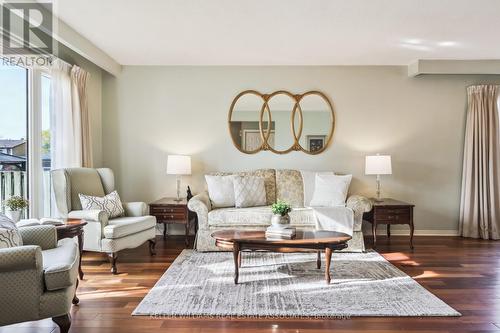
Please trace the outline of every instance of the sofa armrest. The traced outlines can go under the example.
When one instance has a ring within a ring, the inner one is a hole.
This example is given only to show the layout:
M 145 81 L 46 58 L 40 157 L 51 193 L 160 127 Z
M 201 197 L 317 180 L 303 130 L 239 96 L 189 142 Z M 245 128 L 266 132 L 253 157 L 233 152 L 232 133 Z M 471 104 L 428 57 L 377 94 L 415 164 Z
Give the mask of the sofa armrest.
M 125 216 L 132 217 L 139 217 L 148 215 L 148 206 L 146 203 L 142 202 L 132 202 L 124 203 L 126 202 L 122 203 L 122 204 L 125 211 Z
M 192 197 L 188 203 L 188 209 L 196 213 L 198 217 L 198 225 L 200 229 L 204 229 L 208 228 L 208 213 L 211 209 L 211 205 L 209 197 L 206 191 Z
M 43 250 L 51 249 L 57 247 L 57 232 L 55 226 L 51 225 L 38 225 L 36 226 L 32 226 L 22 227 L 18 229 L 19 232 L 23 241 L 23 245 L 34 245 L 39 246 Z
M 363 213 L 371 211 L 372 207 L 372 203 L 371 200 L 363 196 L 359 195 L 352 195 L 347 199 L 346 206 L 350 208 L 354 211 L 354 215 L 357 216 L 361 216 L 362 218 Z
M 40 247 L 35 245 L 29 245 L 25 246 L 0 249 L 0 273 L 4 272 L 8 272 L 21 271 L 26 270 L 33 269 L 41 271 L 43 266 L 42 259 L 42 252 Z M 0 276 L 0 285 L 2 285 L 2 288 L 6 286 L 2 283 L 1 273 Z
M 108 215 L 105 211 L 97 210 L 76 210 L 68 213 L 68 218 L 79 219 L 83 219 L 87 221 L 88 222 L 96 222 L 101 223 L 102 227 L 106 226 L 108 223 Z

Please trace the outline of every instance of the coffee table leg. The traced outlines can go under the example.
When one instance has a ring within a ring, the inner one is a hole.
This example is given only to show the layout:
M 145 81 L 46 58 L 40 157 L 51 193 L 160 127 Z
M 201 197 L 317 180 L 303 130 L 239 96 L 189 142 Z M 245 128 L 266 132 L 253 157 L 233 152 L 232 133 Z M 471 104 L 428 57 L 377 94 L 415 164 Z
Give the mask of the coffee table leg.
M 321 251 L 317 251 L 317 269 L 321 269 Z
M 331 280 L 330 273 L 330 267 L 332 251 L 331 248 L 327 248 L 329 247 L 325 248 L 325 261 L 326 265 L 325 270 L 325 279 L 327 284 L 329 284 Z
M 234 242 L 233 247 L 233 254 L 235 270 L 234 277 L 234 283 L 237 284 L 238 284 L 239 269 L 240 259 L 240 245 L 238 242 Z

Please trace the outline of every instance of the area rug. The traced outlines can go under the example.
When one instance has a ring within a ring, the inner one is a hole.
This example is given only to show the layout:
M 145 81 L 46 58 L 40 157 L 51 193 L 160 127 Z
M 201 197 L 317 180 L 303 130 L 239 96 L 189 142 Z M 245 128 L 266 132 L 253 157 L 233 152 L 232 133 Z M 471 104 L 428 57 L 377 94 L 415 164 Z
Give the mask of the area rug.
M 354 316 L 461 316 L 459 313 L 424 288 L 414 280 L 391 264 L 376 252 L 358 253 L 334 253 L 332 257 L 331 282 L 328 286 L 324 279 L 324 255 L 321 270 L 316 269 L 316 253 L 274 253 L 244 252 L 239 277 L 239 285 L 233 283 L 234 266 L 232 253 L 224 252 L 201 253 L 191 250 L 184 250 L 178 257 L 134 311 L 132 315 L 143 315 L 169 317 L 184 316 L 270 317 L 339 317 L 344 318 Z

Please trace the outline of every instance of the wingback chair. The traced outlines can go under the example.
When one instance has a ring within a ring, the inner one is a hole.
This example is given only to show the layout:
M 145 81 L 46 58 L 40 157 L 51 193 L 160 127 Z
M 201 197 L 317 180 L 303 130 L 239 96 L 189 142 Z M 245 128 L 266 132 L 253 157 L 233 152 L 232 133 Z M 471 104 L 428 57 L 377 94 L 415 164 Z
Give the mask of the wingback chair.
M 136 202 L 122 203 L 125 212 L 125 216 L 110 219 L 105 211 L 97 210 L 82 210 L 79 194 L 102 197 L 115 190 L 114 175 L 110 168 L 65 168 L 51 171 L 52 181 L 58 213 L 60 217 L 85 219 L 88 223 L 84 228 L 84 250 L 107 253 L 111 263 L 111 272 L 117 275 L 117 252 L 124 249 L 137 247 L 148 241 L 150 254 L 154 256 L 156 217 L 148 215 L 148 206 L 143 202 Z
M 78 301 L 75 295 L 78 279 L 79 250 L 76 243 L 70 239 L 63 239 L 58 244 L 56 227 L 47 225 L 40 226 L 24 227 L 18 229 L 22 239 L 23 246 L 18 246 L 0 249 L 0 326 L 29 321 L 51 318 L 59 326 L 62 333 L 68 332 L 71 324 L 70 312 L 72 303 L 77 305 Z

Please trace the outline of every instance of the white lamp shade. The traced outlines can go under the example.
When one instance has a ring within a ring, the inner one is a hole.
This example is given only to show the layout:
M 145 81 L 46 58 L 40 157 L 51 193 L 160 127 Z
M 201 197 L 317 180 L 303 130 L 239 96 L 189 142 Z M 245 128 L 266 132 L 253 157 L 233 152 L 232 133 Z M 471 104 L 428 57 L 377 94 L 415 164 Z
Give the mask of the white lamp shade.
M 365 175 L 385 175 L 392 174 L 392 170 L 391 157 L 390 155 L 374 155 L 370 156 L 366 156 L 365 163 Z
M 180 175 L 190 175 L 191 173 L 191 158 L 190 156 L 180 155 L 168 155 L 167 164 L 167 174 Z

